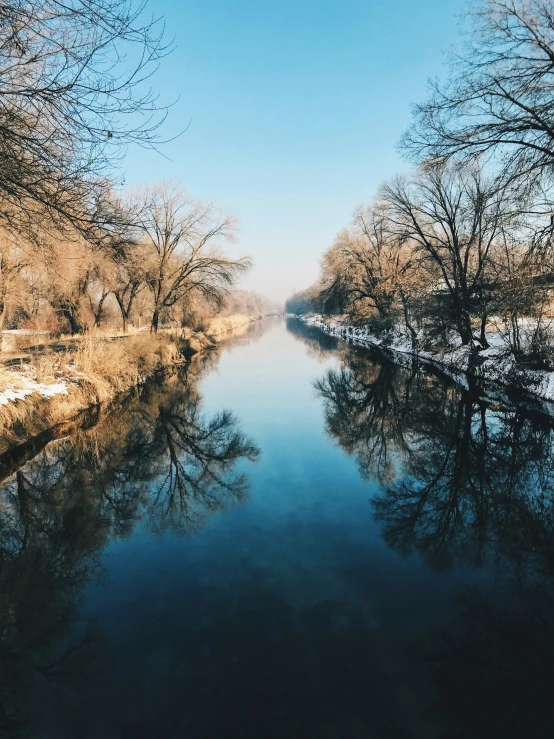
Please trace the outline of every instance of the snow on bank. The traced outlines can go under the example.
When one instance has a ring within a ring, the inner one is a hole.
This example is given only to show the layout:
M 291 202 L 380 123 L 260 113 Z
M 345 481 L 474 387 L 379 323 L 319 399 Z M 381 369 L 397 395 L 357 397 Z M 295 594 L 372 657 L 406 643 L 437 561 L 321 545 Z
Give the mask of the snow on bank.
M 23 399 L 32 394 L 37 394 L 43 397 L 48 398 L 61 394 L 67 394 L 67 385 L 65 381 L 61 381 L 48 384 L 46 383 L 41 383 L 26 377 L 20 373 L 11 372 L 7 372 L 3 374 L 8 380 L 5 388 L 0 394 L 0 406 Z M 13 375 L 13 381 L 9 383 L 9 375 Z
M 482 381 L 498 384 L 510 390 L 519 390 L 543 400 L 554 403 L 554 371 L 521 369 L 506 351 L 506 346 L 498 332 L 492 332 L 486 336 L 490 344 L 489 349 L 473 354 L 468 346 L 454 346 L 450 351 L 430 352 L 419 347 L 414 354 L 411 338 L 407 332 L 396 329 L 388 333 L 385 338 L 376 336 L 366 329 L 349 325 L 341 317 L 313 315 L 308 317 L 294 316 L 305 323 L 319 328 L 327 333 L 350 341 L 355 344 L 376 347 L 400 355 L 411 355 L 436 366 L 449 375 L 458 385 L 468 388 L 468 376 L 474 377 Z M 552 413 L 554 409 L 549 407 L 548 412 Z
M 84 379 L 88 379 L 83 373 L 76 371 L 74 361 L 66 359 L 65 365 L 57 364 L 51 382 L 39 382 L 34 368 L 30 365 L 22 365 L 17 368 L 0 368 L 0 408 L 22 401 L 32 396 L 36 399 L 41 397 L 47 399 L 60 395 L 68 395 L 70 388 L 80 385 Z M 179 327 L 177 333 L 179 338 L 187 342 L 189 346 L 195 353 L 214 346 L 214 342 L 224 341 L 229 335 L 242 332 L 254 321 L 258 321 L 261 316 L 235 314 L 228 317 L 214 319 L 206 332 L 197 332 Z M 24 335 L 49 333 L 41 331 L 15 330 L 4 334 Z M 138 382 L 143 382 L 148 375 L 137 375 Z M 176 328 L 167 326 L 167 329 Z

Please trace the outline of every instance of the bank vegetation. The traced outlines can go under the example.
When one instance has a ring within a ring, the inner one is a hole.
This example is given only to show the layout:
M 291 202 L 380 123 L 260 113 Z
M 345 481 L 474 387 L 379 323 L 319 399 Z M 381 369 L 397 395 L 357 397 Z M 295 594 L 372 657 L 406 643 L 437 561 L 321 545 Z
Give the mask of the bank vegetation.
M 409 175 L 395 177 L 381 185 L 370 202 L 357 208 L 351 222 L 323 255 L 320 278 L 314 285 L 288 299 L 287 310 L 294 314 L 323 314 L 323 322 L 341 326 L 340 331 L 467 369 L 523 382 L 551 396 L 553 388 L 548 376 L 554 369 L 554 252 L 553 248 L 554 208 L 552 195 L 554 155 L 552 64 L 554 60 L 554 5 L 551 1 L 481 0 L 467 12 L 465 37 L 450 62 L 446 79 L 431 86 L 427 101 L 415 107 L 413 123 L 401 141 L 401 149 L 416 166 Z
M 5 443 L 46 427 L 91 404 L 107 401 L 151 374 L 185 360 L 270 309 L 261 296 L 236 290 L 236 282 L 251 266 L 250 258 L 236 253 L 237 224 L 234 217 L 211 202 L 201 202 L 175 181 L 147 184 L 133 188 L 124 187 L 123 158 L 129 146 L 156 149 L 164 144 L 163 123 L 170 107 L 160 99 L 152 85 L 159 66 L 172 47 L 161 20 L 149 15 L 147 5 L 129 0 L 36 0 L 9 0 L 0 7 L 0 351 L 0 435 Z

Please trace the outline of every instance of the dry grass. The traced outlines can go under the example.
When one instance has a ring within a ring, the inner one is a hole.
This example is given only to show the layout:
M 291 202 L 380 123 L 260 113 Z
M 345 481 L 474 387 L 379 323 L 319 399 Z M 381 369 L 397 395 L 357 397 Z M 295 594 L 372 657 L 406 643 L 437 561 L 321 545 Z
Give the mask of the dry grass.
M 235 314 L 227 317 L 218 317 L 213 319 L 206 330 L 206 334 L 217 341 L 230 334 L 236 334 L 240 332 L 244 332 L 253 321 L 258 319 L 256 317 L 239 314 Z
M 38 383 L 50 383 L 58 380 L 61 373 L 60 364 L 60 355 L 48 350 L 42 354 L 36 353 L 33 355 L 29 366 L 30 372 Z
M 19 376 L 19 374 L 5 369 L 0 367 L 0 393 L 4 392 L 8 389 L 19 389 L 24 387 L 24 383 L 23 378 Z
M 45 430 L 70 419 L 86 408 L 113 400 L 118 394 L 135 386 L 153 374 L 182 362 L 183 358 L 180 350 L 187 348 L 186 356 L 214 347 L 214 342 L 246 328 L 252 319 L 245 316 L 231 316 L 216 321 L 210 328 L 211 337 L 187 329 L 165 330 L 155 334 L 136 332 L 122 336 L 96 332 L 72 339 L 68 349 L 59 351 L 61 342 L 43 352 L 26 355 L 31 361 L 20 369 L 0 369 L 0 394 L 7 389 L 29 388 L 33 383 L 38 386 L 23 398 L 0 405 L 0 453 Z M 58 382 L 58 387 L 51 388 L 58 393 L 47 398 L 48 386 Z
M 0 405 L 0 452 L 21 441 L 71 417 L 91 405 L 112 400 L 118 394 L 138 384 L 149 376 L 181 361 L 178 342 L 174 336 L 166 334 L 153 335 L 143 333 L 116 340 L 93 335 L 84 337 L 73 352 L 58 352 L 48 351 L 40 355 L 32 356 L 30 363 L 21 370 L 0 370 L 0 391 L 25 387 L 32 383 L 43 385 L 62 382 L 66 384 L 66 392 L 61 392 L 51 397 L 45 397 L 38 389 L 22 399 Z
M 139 383 L 144 378 L 179 361 L 180 357 L 178 346 L 173 337 L 168 335 L 137 334 L 118 340 L 113 340 L 90 336 L 86 337 L 81 341 L 77 351 L 71 355 L 75 374 L 82 385 L 86 384 L 96 395 L 97 403 L 109 399 L 119 392 Z

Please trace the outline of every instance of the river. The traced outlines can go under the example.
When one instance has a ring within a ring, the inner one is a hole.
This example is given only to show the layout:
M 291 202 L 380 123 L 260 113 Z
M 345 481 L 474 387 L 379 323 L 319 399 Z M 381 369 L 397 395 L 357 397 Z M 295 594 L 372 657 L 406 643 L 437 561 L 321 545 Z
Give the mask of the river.
M 109 408 L 99 408 L 34 445 L 0 459 L 4 479 L 0 493 L 0 736 L 51 739 L 127 738 L 378 739 L 452 737 L 551 737 L 554 733 L 551 709 L 554 653 L 554 426 L 549 418 L 483 400 L 442 377 L 353 346 L 294 320 L 275 318 L 256 323 L 250 332 L 162 383 L 150 383 Z

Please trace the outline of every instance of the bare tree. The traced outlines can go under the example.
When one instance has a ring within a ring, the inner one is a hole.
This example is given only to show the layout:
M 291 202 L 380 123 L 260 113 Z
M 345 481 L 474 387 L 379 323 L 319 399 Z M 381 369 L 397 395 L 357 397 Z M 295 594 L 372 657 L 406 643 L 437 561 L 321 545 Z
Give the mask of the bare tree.
M 518 204 L 508 189 L 501 190 L 496 182 L 487 180 L 476 166 L 455 166 L 436 161 L 420 168 L 412 180 L 398 178 L 383 188 L 383 195 L 391 206 L 391 221 L 399 239 L 410 241 L 419 257 L 419 269 L 426 271 L 430 285 L 430 294 L 436 296 L 441 320 L 447 320 L 458 334 L 463 345 L 487 346 L 485 331 L 490 302 L 499 286 L 493 258 L 496 247 L 504 238 L 507 231 L 518 223 Z M 481 334 L 474 336 L 472 318 L 479 318 Z
M 121 313 L 123 332 L 127 331 L 128 322 L 137 297 L 146 284 L 146 272 L 145 263 L 148 258 L 148 252 L 141 240 L 144 235 L 140 225 L 143 219 L 141 209 L 146 204 L 132 195 L 123 196 L 112 189 L 104 192 L 99 207 L 102 213 L 104 226 L 100 231 L 100 240 L 93 238 L 92 242 L 98 246 L 99 264 L 103 265 L 102 272 L 104 287 L 100 292 L 100 299 L 108 297 L 109 292 L 113 293 Z
M 0 216 L 21 228 L 31 226 L 37 215 L 87 231 L 103 225 L 97 203 L 106 184 L 104 178 L 112 172 L 126 144 L 133 141 L 145 146 L 155 145 L 158 127 L 164 115 L 157 114 L 157 102 L 146 81 L 167 49 L 162 42 L 163 26 L 151 19 L 145 19 L 143 3 L 136 5 L 130 0 L 33 0 L 7 0 L 0 9 Z
M 117 259 L 115 265 L 115 274 L 113 288 L 112 290 L 120 310 L 122 321 L 122 328 L 125 333 L 128 327 L 128 323 L 137 297 L 145 286 L 145 276 L 144 266 L 140 257 L 143 252 L 136 247 L 129 246 Z
M 144 205 L 141 210 L 140 225 L 143 232 L 146 255 L 146 282 L 151 293 L 153 301 L 151 329 L 157 331 L 161 315 L 194 293 L 199 293 L 217 305 L 221 304 L 226 292 L 251 265 L 249 258 L 232 259 L 223 252 L 222 246 L 234 240 L 236 226 L 233 218 L 224 215 L 212 205 L 193 200 L 173 185 L 164 183 L 142 193 Z
M 106 309 L 106 302 L 113 291 L 115 286 L 116 267 L 110 253 L 96 249 L 89 255 L 90 263 L 86 288 L 86 297 L 94 322 L 96 328 L 100 327 L 104 318 Z
M 73 234 L 73 239 L 44 239 L 40 247 L 41 257 L 41 265 L 45 275 L 45 296 L 60 319 L 67 325 L 72 335 L 83 332 L 87 326 L 85 311 L 88 302 L 87 293 L 97 267 L 97 254 L 86 240 Z
M 388 205 L 382 200 L 377 199 L 365 207 L 361 207 L 356 210 L 352 226 L 340 233 L 332 247 L 324 255 L 322 266 L 322 279 L 323 287 L 321 298 L 326 308 L 338 306 L 347 311 L 352 319 L 357 320 L 376 314 L 378 323 L 385 329 L 391 328 L 400 302 L 408 299 L 407 281 L 408 275 L 414 264 L 413 255 L 405 241 L 398 239 L 389 222 Z M 409 327 L 408 305 L 406 301 L 406 319 Z
M 414 123 L 400 144 L 421 165 L 412 177 L 395 179 L 381 190 L 381 200 L 358 212 L 351 227 L 342 232 L 323 258 L 322 289 L 317 290 L 326 312 L 347 312 L 353 321 L 373 321 L 372 330 L 397 326 L 399 306 L 403 307 L 405 323 L 414 341 L 423 334 L 432 346 L 436 338 L 445 347 L 456 333 L 463 345 L 482 350 L 488 347 L 487 324 L 492 313 L 500 317 L 512 356 L 537 367 L 554 366 L 554 333 L 544 317 L 552 300 L 554 228 L 553 188 L 554 182 L 554 3 L 550 0 L 474 0 L 468 13 L 469 35 L 461 52 L 451 58 L 450 75 L 444 83 L 434 83 L 427 101 L 416 107 Z M 524 316 L 527 336 L 519 336 Z
M 26 290 L 22 276 L 23 271 L 32 263 L 32 246 L 6 229 L 0 232 L 0 353 L 2 349 L 2 339 L 5 319 L 11 303 Z
M 554 6 L 547 0 L 481 0 L 469 13 L 469 32 L 463 51 L 451 60 L 451 75 L 444 85 L 433 83 L 429 100 L 416 107 L 414 124 L 403 139 L 403 146 L 417 157 L 451 157 L 455 155 L 475 156 L 495 154 L 514 176 L 529 179 L 530 175 L 548 174 L 551 179 L 554 162 L 554 110 L 553 77 L 554 55 Z

